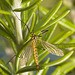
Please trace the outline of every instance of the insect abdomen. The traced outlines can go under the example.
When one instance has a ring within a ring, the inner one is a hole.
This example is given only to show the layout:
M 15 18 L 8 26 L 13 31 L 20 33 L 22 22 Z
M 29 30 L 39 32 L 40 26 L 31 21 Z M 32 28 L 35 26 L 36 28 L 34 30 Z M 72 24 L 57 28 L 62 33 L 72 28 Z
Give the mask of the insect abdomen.
M 36 45 L 33 40 L 33 49 L 34 57 L 36 65 L 37 70 L 39 70 L 39 68 L 38 57 Z

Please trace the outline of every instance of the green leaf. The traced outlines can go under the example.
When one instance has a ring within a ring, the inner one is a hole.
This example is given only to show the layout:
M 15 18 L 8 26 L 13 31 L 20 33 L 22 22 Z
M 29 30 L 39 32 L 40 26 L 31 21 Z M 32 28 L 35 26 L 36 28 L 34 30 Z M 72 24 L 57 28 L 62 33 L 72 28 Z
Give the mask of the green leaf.
M 28 10 L 34 8 L 43 1 L 41 0 L 36 0 L 33 4 L 28 7 L 24 8 L 13 9 L 15 10 L 12 11 L 20 12 Z
M 1 35 L 6 38 L 8 39 L 12 39 L 11 38 L 4 28 L 0 25 L 0 35 Z
M 71 10 L 69 10 L 65 12 L 61 15 L 56 18 L 48 24 L 44 26 L 41 27 L 41 30 L 45 29 L 49 27 L 57 22 L 66 16 L 70 11 Z
M 61 66 L 57 67 L 57 69 L 51 74 L 54 75 L 61 75 L 66 74 L 71 71 L 71 70 L 75 68 L 75 62 L 70 62 L 72 61 L 66 63 Z
M 3 71 L 4 72 L 8 75 L 12 75 L 9 70 L 6 66 L 2 60 L 0 60 L 0 67 Z
M 47 51 L 45 51 L 39 55 L 39 63 L 50 53 Z
M 0 10 L 0 14 L 10 15 L 14 15 L 12 13 L 2 10 Z
M 6 74 L 0 67 L 0 75 L 9 75 L 7 74 Z
M 26 37 L 29 37 L 27 36 L 28 32 L 27 26 L 26 22 L 27 22 L 29 18 L 28 17 L 28 11 L 23 11 L 22 14 L 22 19 L 21 23 L 23 23 L 22 27 L 23 33 L 23 37 L 26 41 Z M 25 4 L 21 7 L 27 7 L 31 4 L 29 3 L 23 3 Z M 26 26 L 26 30 L 25 28 Z
M 57 69 L 50 75 L 60 75 L 61 73 L 60 74 L 61 70 L 61 67 L 57 67 Z
M 11 4 L 9 0 L 6 0 L 6 1 L 11 7 Z
M 27 26 L 28 24 L 30 21 L 30 20 L 34 13 L 37 9 L 37 7 L 36 7 L 30 12 L 29 17 L 26 23 L 24 25 L 23 23 L 22 30 L 24 30 L 25 28 L 26 25 L 26 27 L 27 30 L 29 28 L 27 28 L 26 24 Z M 23 22 L 24 22 L 24 21 L 23 20 Z
M 50 10 L 40 5 L 39 4 L 39 9 L 43 15 L 47 15 L 47 14 Z
M 8 26 L 0 19 L 0 22 L 2 25 L 0 25 L 0 33 L 3 37 L 6 37 L 7 39 L 12 39 L 16 43 L 16 39 L 13 33 L 12 33 L 12 31 L 8 28 Z M 6 29 L 3 28 L 3 26 L 4 26 Z M 4 25 L 2 26 L 2 25 Z M 10 37 L 10 38 L 9 38 Z
M 52 10 L 47 13 L 47 15 L 45 15 L 45 16 L 35 27 L 34 32 L 38 31 L 39 30 L 41 29 L 38 27 L 42 26 L 41 27 L 46 25 L 52 18 L 57 12 L 61 6 L 62 4 L 62 0 L 52 9 Z
M 64 18 L 62 20 L 58 21 L 59 24 L 75 32 L 75 25 L 71 23 L 71 22 Z M 44 8 L 46 7 L 40 6 L 39 5 L 39 9 L 42 13 L 42 14 L 46 15 L 49 11 L 49 9 Z M 51 19 L 53 19 L 57 16 L 59 16 L 57 14 Z
M 68 42 L 70 43 L 75 43 L 75 39 L 73 39 Z
M 34 16 L 35 18 L 34 13 L 37 9 L 37 7 L 36 7 L 29 12 L 29 17 L 25 23 L 24 21 L 25 25 L 24 23 L 22 27 L 23 33 L 23 37 L 25 41 L 27 40 L 29 36 L 31 31 L 32 31 L 33 27 L 32 29 L 33 25 L 31 23 L 32 21 L 32 19 Z
M 48 42 L 51 38 L 57 26 L 57 24 L 56 24 L 52 26 L 48 29 L 47 33 L 45 33 L 42 39 Z
M 46 67 L 42 73 L 42 75 L 46 75 L 47 71 L 48 73 L 49 67 Z
M 16 44 L 16 39 L 12 31 L 6 24 L 2 19 L 0 19 L 0 23 L 1 23 L 0 29 L 4 32 L 8 34 L 6 35 L 10 35 L 9 36 Z
M 10 40 L 11 40 L 10 36 L 6 33 L 5 32 L 0 30 L 0 35 Z
M 66 32 L 64 31 L 62 32 L 55 37 L 50 40 L 49 42 L 52 43 L 57 43 L 55 44 L 59 43 L 58 44 L 62 42 L 64 40 L 69 36 L 73 34 L 75 32 L 71 31 Z
M 69 60 L 73 62 L 75 62 L 75 57 L 71 57 Z
M 31 33 L 34 27 L 35 19 L 35 13 L 33 13 L 33 18 L 32 25 L 31 26 L 30 31 Z
M 8 10 L 9 11 L 11 7 L 10 7 L 9 3 L 5 0 L 1 1 L 3 0 L 0 0 L 0 6 L 2 10 L 6 10 L 7 11 Z
M 3 25 L 7 32 L 8 31 L 9 33 L 13 33 L 6 23 L 1 19 L 0 18 L 0 23 Z
M 75 32 L 75 25 L 71 23 L 71 22 L 66 19 L 62 19 L 62 20 L 58 22 L 58 23 L 66 28 L 67 28 Z
M 27 40 L 29 41 L 26 41 L 19 51 L 15 60 L 16 60 L 15 63 L 15 70 L 17 73 L 18 70 L 20 58 L 19 58 L 27 45 L 31 42 L 31 39 Z
M 31 1 L 32 0 L 22 0 L 22 2 L 23 4 Z
M 36 66 L 28 66 L 23 68 L 21 68 L 18 72 L 17 70 L 17 74 L 30 71 L 37 71 L 37 70 Z M 39 70 L 43 69 L 44 67 L 43 66 L 39 66 Z
M 16 43 L 16 39 L 12 37 L 3 27 L 0 26 L 0 35 L 10 40 L 10 41 L 13 40 L 13 42 L 15 42 Z M 13 39 L 14 39 L 14 40 Z
M 15 54 L 17 54 L 17 50 L 16 45 L 11 39 L 10 41 L 11 45 Z
M 8 15 L 4 15 L 5 18 L 8 24 L 8 25 L 13 32 L 14 29 L 14 23 L 12 21 L 11 17 Z
M 62 63 L 66 61 L 74 52 L 75 51 L 71 51 L 59 59 L 54 61 L 44 65 L 42 65 L 48 67 L 57 65 Z
M 52 44 L 59 48 L 66 48 L 75 47 L 75 43 L 63 43 L 59 44 Z
M 66 74 L 71 71 L 71 70 L 75 68 L 75 62 L 70 62 L 68 63 L 67 63 L 62 66 L 62 70 L 61 71 L 65 74 Z

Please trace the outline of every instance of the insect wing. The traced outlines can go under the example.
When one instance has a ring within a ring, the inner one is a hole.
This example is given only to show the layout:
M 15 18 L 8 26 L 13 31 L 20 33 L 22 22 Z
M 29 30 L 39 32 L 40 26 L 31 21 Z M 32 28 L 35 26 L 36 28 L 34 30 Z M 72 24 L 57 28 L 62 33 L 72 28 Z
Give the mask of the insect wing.
M 32 41 L 25 49 L 22 54 L 22 56 L 25 61 L 24 60 L 25 63 L 29 63 L 33 53 L 33 50 Z M 23 63 L 24 62 L 22 62 L 22 63 Z
M 62 50 L 51 44 L 40 39 L 37 39 L 41 41 L 42 45 L 44 48 L 44 49 L 48 50 L 51 54 L 59 56 L 63 56 L 64 54 Z

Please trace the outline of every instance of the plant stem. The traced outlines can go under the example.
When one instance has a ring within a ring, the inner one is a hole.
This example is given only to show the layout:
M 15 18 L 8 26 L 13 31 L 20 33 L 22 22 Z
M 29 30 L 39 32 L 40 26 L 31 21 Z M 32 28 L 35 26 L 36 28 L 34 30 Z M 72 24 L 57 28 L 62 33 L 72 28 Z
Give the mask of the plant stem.
M 17 41 L 19 45 L 21 44 L 23 40 L 21 27 L 21 21 L 17 19 L 19 18 L 20 20 L 21 19 L 20 16 L 21 13 L 19 12 L 15 12 L 15 14 L 19 17 L 17 18 L 16 16 L 15 19 L 15 28 Z M 20 8 L 20 4 L 19 0 L 14 0 L 14 7 L 16 8 Z
M 16 39 L 17 39 L 17 43 L 18 43 L 18 50 L 21 46 L 20 46 L 22 43 L 23 42 L 23 37 L 22 38 L 21 21 L 20 20 L 18 20 L 18 18 L 21 19 L 21 13 L 20 12 L 15 12 L 15 14 L 17 17 L 15 17 L 15 31 L 16 31 Z M 14 0 L 14 6 L 15 8 L 20 8 L 20 1 L 19 0 Z M 20 69 L 22 66 L 19 64 Z M 24 73 L 24 75 L 27 75 Z M 22 73 L 21 75 L 23 75 Z M 17 17 L 19 17 L 17 18 Z M 19 75 L 20 75 L 20 74 Z

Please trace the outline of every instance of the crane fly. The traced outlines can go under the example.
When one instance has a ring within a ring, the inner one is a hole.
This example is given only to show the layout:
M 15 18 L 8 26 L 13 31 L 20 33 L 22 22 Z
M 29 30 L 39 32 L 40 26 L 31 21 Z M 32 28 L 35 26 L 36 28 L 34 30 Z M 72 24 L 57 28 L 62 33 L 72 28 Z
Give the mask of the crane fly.
M 50 53 L 54 55 L 61 56 L 65 55 L 64 54 L 63 51 L 52 44 L 49 43 L 42 40 L 37 37 L 39 36 L 36 36 L 32 31 L 31 35 L 32 33 L 32 38 L 31 36 L 32 41 L 31 42 L 28 46 L 27 48 L 26 46 L 25 53 L 26 54 L 25 57 L 29 52 L 29 56 L 27 58 L 28 61 L 30 57 L 31 59 L 32 51 L 33 53 L 35 62 L 37 70 L 39 70 L 39 68 L 38 55 L 36 45 L 37 41 L 39 40 L 41 43 L 44 49 L 45 49 Z
M 54 55 L 61 56 L 65 55 L 64 54 L 63 51 L 52 44 L 49 43 L 42 40 L 37 37 L 39 36 L 37 36 L 32 32 L 31 31 L 32 37 L 31 38 L 32 40 L 30 44 L 25 48 L 23 56 L 24 55 L 26 57 L 25 61 L 26 59 L 26 63 L 31 57 L 32 53 L 33 53 L 36 66 L 37 70 L 39 70 L 38 56 L 36 45 L 38 39 L 40 41 L 44 49 L 45 49 L 50 53 Z M 30 32 L 29 28 L 22 20 L 21 22 L 25 24 L 29 32 Z M 17 15 L 16 17 L 18 18 Z

